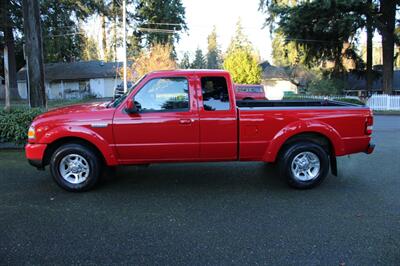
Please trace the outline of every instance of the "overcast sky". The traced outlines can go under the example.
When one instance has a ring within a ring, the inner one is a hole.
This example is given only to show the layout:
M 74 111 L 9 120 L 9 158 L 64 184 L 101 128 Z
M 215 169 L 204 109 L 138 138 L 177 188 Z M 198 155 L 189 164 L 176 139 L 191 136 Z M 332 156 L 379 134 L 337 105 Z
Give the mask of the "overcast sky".
M 268 28 L 262 28 L 265 20 L 265 15 L 258 11 L 259 0 L 182 0 L 186 10 L 186 19 L 189 29 L 187 33 L 181 34 L 181 39 L 177 45 L 177 51 L 179 59 L 185 51 L 189 51 L 193 57 L 195 49 L 199 46 L 205 53 L 207 46 L 207 37 L 215 24 L 217 29 L 218 41 L 222 50 L 225 51 L 235 30 L 236 23 L 240 17 L 246 34 L 251 42 L 259 52 L 262 59 L 270 59 L 271 55 L 271 40 Z

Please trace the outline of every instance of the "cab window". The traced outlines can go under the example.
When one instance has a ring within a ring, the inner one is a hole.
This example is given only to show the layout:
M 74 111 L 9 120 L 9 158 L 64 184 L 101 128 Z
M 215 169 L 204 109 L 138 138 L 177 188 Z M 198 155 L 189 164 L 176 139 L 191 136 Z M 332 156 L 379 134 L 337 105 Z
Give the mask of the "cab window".
M 136 105 L 140 112 L 186 111 L 190 110 L 189 109 L 189 95 L 188 82 L 186 78 L 176 77 L 171 78 L 159 78 L 153 79 L 147 82 L 140 90 L 135 96 L 134 100 Z
M 226 79 L 223 77 L 201 77 L 202 92 L 204 109 L 207 111 L 230 110 L 230 106 L 228 90 Z

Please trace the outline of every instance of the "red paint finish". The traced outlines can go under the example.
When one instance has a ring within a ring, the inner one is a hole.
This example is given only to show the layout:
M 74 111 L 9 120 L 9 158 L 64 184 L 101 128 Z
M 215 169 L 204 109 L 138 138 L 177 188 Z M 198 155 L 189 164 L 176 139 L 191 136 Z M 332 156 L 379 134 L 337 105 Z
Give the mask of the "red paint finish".
M 80 139 L 93 144 L 104 157 L 107 165 L 134 164 L 161 162 L 206 161 L 227 161 L 234 160 L 275 162 L 282 145 L 290 138 L 301 133 L 312 133 L 322 135 L 329 140 L 337 156 L 361 152 L 371 153 L 374 148 L 370 144 L 373 119 L 371 111 L 367 108 L 359 107 L 277 108 L 249 109 L 236 107 L 236 98 L 229 72 L 216 70 L 188 70 L 184 71 L 164 71 L 149 73 L 116 108 L 105 103 L 95 103 L 69 106 L 52 110 L 37 117 L 31 125 L 35 130 L 35 136 L 26 147 L 26 157 L 30 160 L 41 161 L 48 146 L 60 140 L 69 141 Z M 174 111 L 128 113 L 126 110 L 128 99 L 133 99 L 143 86 L 154 78 L 183 78 L 188 80 L 189 106 L 188 110 Z M 226 80 L 229 96 L 229 109 L 214 111 L 204 110 L 201 82 L 201 77 L 222 77 Z
M 355 108 L 351 109 L 347 108 L 331 110 L 321 108 L 314 110 L 301 109 L 297 110 L 267 110 L 239 111 L 240 129 L 240 158 L 243 160 L 258 160 L 270 162 L 274 162 L 280 149 L 287 139 L 295 135 L 303 133 L 317 133 L 329 139 L 337 156 L 365 151 L 370 141 L 370 136 L 365 134 L 364 122 L 371 112 L 363 108 Z
M 45 150 L 47 147 L 47 145 L 45 144 L 27 144 L 25 147 L 26 158 L 32 160 L 42 160 Z
M 146 83 L 155 78 L 172 77 L 183 77 L 188 78 L 190 107 L 188 111 L 180 112 L 152 112 L 133 114 L 127 114 L 124 110 L 126 104 L 121 104 L 115 113 L 113 123 L 114 144 L 120 163 L 126 164 L 169 161 L 192 160 L 197 160 L 199 157 L 199 117 L 195 87 L 196 81 L 193 77 L 188 76 L 184 73 L 174 73 L 163 72 L 148 75 L 134 90 L 129 97 L 134 97 Z

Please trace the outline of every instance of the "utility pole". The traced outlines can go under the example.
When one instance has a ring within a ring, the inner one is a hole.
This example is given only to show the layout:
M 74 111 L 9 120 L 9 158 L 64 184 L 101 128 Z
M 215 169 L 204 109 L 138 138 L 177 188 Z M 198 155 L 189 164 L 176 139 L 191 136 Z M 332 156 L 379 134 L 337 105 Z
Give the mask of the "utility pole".
M 373 82 L 372 77 L 373 51 L 373 41 L 372 43 L 373 37 L 372 19 L 371 16 L 372 4 L 372 0 L 368 0 L 367 2 L 368 6 L 367 15 L 366 14 L 367 22 L 367 36 L 366 57 L 366 77 L 367 75 L 366 83 L 367 97 L 369 97 L 372 92 L 372 84 Z
M 4 61 L 5 87 L 5 105 L 4 110 L 7 112 L 9 112 L 11 107 L 10 100 L 10 86 L 9 75 L 9 71 L 8 66 L 9 68 L 8 55 L 8 48 L 6 44 L 4 47 Z
M 46 107 L 46 100 L 44 79 L 43 50 L 42 35 L 41 30 L 40 15 L 39 0 L 23 0 L 23 7 L 24 29 L 26 46 L 25 44 L 27 61 L 27 68 L 29 80 L 29 93 L 30 103 L 32 107 Z
M 126 41 L 126 0 L 123 0 L 123 84 L 124 92 L 127 92 L 127 64 Z

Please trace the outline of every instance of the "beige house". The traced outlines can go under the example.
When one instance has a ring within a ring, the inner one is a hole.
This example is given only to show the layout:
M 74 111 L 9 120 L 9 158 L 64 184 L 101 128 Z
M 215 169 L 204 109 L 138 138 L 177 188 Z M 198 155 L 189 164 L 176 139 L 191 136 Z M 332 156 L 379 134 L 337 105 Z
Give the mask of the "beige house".
M 299 92 L 299 88 L 304 85 L 307 78 L 307 73 L 301 70 L 297 69 L 293 69 L 282 67 L 273 66 L 266 61 L 262 63 L 261 62 L 260 66 L 262 70 L 262 83 L 267 94 L 279 94 L 283 95 L 290 94 L 296 94 Z

